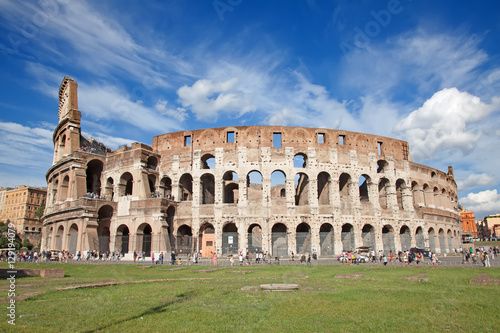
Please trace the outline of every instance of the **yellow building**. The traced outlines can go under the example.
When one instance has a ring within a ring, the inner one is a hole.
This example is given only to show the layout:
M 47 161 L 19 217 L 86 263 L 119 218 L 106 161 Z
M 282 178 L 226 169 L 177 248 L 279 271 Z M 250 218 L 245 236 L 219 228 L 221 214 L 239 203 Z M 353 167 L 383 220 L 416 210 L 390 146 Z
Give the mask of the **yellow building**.
M 35 188 L 22 185 L 14 189 L 6 191 L 4 197 L 4 205 L 2 210 L 0 213 L 0 220 L 4 222 L 8 220 L 16 225 L 16 231 L 19 233 L 23 231 L 30 233 L 32 232 L 37 233 L 41 232 L 42 225 L 39 221 L 35 214 L 40 206 L 45 204 L 47 192 L 46 188 Z

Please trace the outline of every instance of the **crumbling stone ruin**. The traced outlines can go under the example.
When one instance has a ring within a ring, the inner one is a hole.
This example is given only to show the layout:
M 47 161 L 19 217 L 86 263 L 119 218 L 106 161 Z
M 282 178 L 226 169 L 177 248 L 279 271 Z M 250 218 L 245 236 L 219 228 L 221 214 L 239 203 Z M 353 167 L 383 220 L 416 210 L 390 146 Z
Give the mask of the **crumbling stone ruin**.
M 426 248 L 438 253 L 449 252 L 458 246 L 461 238 L 456 185 L 451 166 L 446 173 L 412 161 L 407 142 L 381 136 L 330 129 L 274 126 L 238 126 L 167 133 L 153 137 L 152 146 L 137 142 L 114 151 L 81 137 L 81 113 L 78 109 L 77 82 L 65 76 L 59 91 L 59 123 L 54 132 L 54 163 L 47 172 L 48 193 L 43 230 L 42 249 L 64 249 L 73 253 L 90 250 L 120 253 L 131 259 L 134 251 L 148 255 L 164 252 L 167 261 L 172 250 L 181 255 L 200 250 L 204 257 L 215 251 L 220 255 L 267 251 L 274 257 L 316 252 L 318 256 L 334 256 L 344 250 L 353 251 L 362 246 L 393 253 L 413 247 Z

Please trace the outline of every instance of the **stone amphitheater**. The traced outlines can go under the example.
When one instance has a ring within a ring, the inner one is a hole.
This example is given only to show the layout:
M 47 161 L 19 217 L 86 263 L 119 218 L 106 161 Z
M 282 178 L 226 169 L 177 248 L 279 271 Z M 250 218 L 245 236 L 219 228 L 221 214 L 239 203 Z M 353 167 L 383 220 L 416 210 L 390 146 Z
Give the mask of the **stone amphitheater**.
M 130 258 L 134 251 L 150 256 L 175 251 L 178 255 L 198 251 L 207 257 L 212 252 L 225 255 L 247 252 L 268 251 L 274 257 L 316 252 L 320 256 L 334 256 L 343 251 L 353 251 L 361 247 L 370 247 L 376 251 L 395 252 L 413 247 L 426 248 L 438 253 L 450 252 L 460 246 L 461 240 L 456 184 L 451 166 L 444 172 L 412 161 L 407 142 L 375 135 L 320 128 L 269 126 L 239 126 L 167 133 L 153 137 L 152 145 L 136 143 L 113 150 L 95 141 L 84 138 L 81 133 L 81 113 L 78 109 L 77 82 L 66 76 L 59 89 L 59 122 L 53 134 L 54 160 L 46 175 L 48 186 L 46 210 L 43 218 L 42 249 L 52 250 L 116 252 Z

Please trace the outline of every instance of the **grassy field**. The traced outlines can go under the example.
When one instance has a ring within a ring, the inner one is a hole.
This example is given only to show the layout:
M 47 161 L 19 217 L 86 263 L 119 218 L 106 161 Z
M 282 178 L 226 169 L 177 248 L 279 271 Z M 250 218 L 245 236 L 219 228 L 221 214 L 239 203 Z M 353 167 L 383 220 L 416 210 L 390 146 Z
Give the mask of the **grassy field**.
M 323 266 L 264 266 L 225 267 L 215 271 L 203 271 L 214 267 L 185 267 L 175 270 L 168 266 L 112 265 L 73 265 L 41 264 L 35 267 L 65 268 L 65 278 L 19 278 L 16 282 L 16 295 L 27 298 L 16 302 L 16 326 L 7 324 L 7 280 L 0 281 L 4 313 L 0 326 L 0 332 L 140 332 L 144 331 L 163 332 L 418 332 L 500 332 L 500 285 L 471 285 L 468 280 L 478 277 L 480 273 L 488 273 L 491 278 L 500 280 L 500 269 L 429 267 Z M 241 287 L 293 282 L 301 287 L 295 291 L 266 291 L 259 289 L 242 292 Z M 68 290 L 55 290 L 59 287 L 100 283 L 125 283 L 129 281 L 148 281 L 156 279 L 161 281 Z M 399 279 L 423 274 L 430 282 Z M 16 268 L 36 266 L 17 263 Z M 352 274 L 345 277 L 338 277 L 343 274 Z

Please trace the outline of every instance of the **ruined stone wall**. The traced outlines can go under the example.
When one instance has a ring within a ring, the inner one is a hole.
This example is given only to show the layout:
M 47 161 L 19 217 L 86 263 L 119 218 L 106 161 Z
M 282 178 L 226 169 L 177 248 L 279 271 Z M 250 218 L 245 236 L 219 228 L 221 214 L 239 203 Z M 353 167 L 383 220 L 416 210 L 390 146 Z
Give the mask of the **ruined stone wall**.
M 457 207 L 457 190 L 452 168 L 445 172 L 413 162 L 406 141 L 373 135 L 329 129 L 273 126 L 250 126 L 215 128 L 162 134 L 153 138 L 152 145 L 137 143 L 100 155 L 90 151 L 76 149 L 65 141 L 80 133 L 80 111 L 74 110 L 64 114 L 75 116 L 73 120 L 63 116 L 54 133 L 55 160 L 47 173 L 48 195 L 41 248 L 81 251 L 123 252 L 130 257 L 134 251 L 152 253 L 167 251 L 231 254 L 240 251 L 268 251 L 274 256 L 287 256 L 290 252 L 303 253 L 315 251 L 320 255 L 331 256 L 363 246 L 388 253 L 415 247 L 428 248 L 437 252 L 449 252 L 460 245 L 461 229 Z

